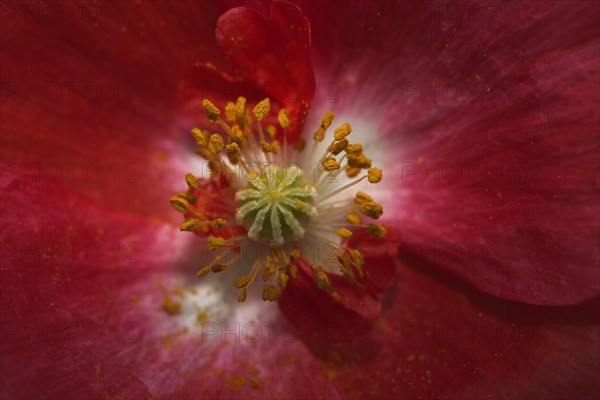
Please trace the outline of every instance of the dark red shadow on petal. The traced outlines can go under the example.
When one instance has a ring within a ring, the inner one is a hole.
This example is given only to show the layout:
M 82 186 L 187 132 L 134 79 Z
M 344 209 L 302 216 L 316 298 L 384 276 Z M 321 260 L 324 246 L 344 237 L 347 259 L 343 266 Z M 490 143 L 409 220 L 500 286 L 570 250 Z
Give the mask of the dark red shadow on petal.
M 379 316 L 381 309 L 379 301 L 362 287 L 351 283 L 341 276 L 329 274 L 329 279 L 337 294 L 319 289 L 315 283 L 312 268 L 309 263 L 304 260 L 297 261 L 298 275 L 290 280 L 279 301 L 280 309 L 286 317 L 298 330 L 302 339 L 315 340 L 321 342 L 347 342 L 363 335 L 370 330 L 375 319 Z

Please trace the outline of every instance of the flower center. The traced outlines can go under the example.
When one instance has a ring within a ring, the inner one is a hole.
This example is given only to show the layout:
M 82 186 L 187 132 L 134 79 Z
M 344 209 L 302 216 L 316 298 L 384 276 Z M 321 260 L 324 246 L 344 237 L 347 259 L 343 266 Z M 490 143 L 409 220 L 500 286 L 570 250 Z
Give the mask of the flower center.
M 316 210 L 313 204 L 316 193 L 314 187 L 304 184 L 301 178 L 302 170 L 295 166 L 285 168 L 269 165 L 264 170 L 260 176 L 255 175 L 249 179 L 247 188 L 236 192 L 235 199 L 243 205 L 236 211 L 236 219 L 238 223 L 245 226 L 248 230 L 248 237 L 256 241 L 266 243 L 272 246 L 280 246 L 286 243 L 302 239 L 306 232 L 303 226 L 311 216 L 316 215 Z
M 351 124 L 345 123 L 335 129 L 331 144 L 322 143 L 335 115 L 327 111 L 313 137 L 313 144 L 307 152 L 304 139 L 288 146 L 286 132 L 290 124 L 288 112 L 280 107 L 276 120 L 268 118 L 271 108 L 270 99 L 265 99 L 256 104 L 251 114 L 246 107 L 246 99 L 240 96 L 236 102 L 226 103 L 225 120 L 221 119 L 221 111 L 207 99 L 202 102 L 208 121 L 221 127 L 225 136 L 196 128 L 191 132 L 199 147 L 197 153 L 209 163 L 210 177 L 199 179 L 191 173 L 185 176 L 189 190 L 171 198 L 171 205 L 186 218 L 179 228 L 208 238 L 208 250 L 214 254 L 213 260 L 198 271 L 198 277 L 223 271 L 248 259 L 247 249 L 259 247 L 248 272 L 236 281 L 235 286 L 242 291 L 237 300 L 245 301 L 248 288 L 262 272 L 263 300 L 276 301 L 297 271 L 297 261 L 301 258 L 312 266 L 315 283 L 321 290 L 336 291 L 329 282 L 328 273 L 340 274 L 354 282 L 364 277 L 362 253 L 348 244 L 354 229 L 361 228 L 376 236 L 384 237 L 387 231 L 380 224 L 363 222 L 364 218 L 379 219 L 383 213 L 383 207 L 365 192 L 353 190 L 366 181 L 372 184 L 382 181 L 382 171 L 372 166 L 361 144 L 351 144 L 347 138 L 352 132 Z

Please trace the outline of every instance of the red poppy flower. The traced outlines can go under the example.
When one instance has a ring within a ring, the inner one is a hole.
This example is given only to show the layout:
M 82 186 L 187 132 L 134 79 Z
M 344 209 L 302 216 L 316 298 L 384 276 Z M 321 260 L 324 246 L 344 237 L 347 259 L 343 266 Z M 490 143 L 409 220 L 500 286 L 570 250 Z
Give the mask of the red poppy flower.
M 1 398 L 191 399 L 196 398 L 589 398 L 598 397 L 599 186 L 598 131 L 599 9 L 586 2 L 484 3 L 301 2 L 297 5 L 279 1 L 248 5 L 195 2 L 2 3 L 1 288 Z M 298 167 L 247 168 L 250 161 L 277 161 L 294 159 Z M 311 165 L 327 170 L 313 183 Z M 333 244 L 333 251 L 310 254 L 324 243 Z M 313 150 L 313 135 L 324 140 Z

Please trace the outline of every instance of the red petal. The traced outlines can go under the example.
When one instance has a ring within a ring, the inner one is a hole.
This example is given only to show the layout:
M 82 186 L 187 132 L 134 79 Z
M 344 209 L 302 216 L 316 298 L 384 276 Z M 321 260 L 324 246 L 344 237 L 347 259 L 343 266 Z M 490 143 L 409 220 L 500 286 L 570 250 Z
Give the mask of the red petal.
M 278 105 L 286 108 L 289 112 L 292 125 L 287 129 L 288 141 L 293 142 L 300 136 L 315 92 L 315 83 L 311 60 L 310 27 L 308 21 L 297 6 L 283 1 L 274 1 L 271 6 L 271 15 L 267 17 L 252 9 L 243 7 L 231 9 L 219 18 L 216 34 L 218 44 L 237 65 L 239 70 L 245 78 L 254 82 L 273 98 Z
M 597 391 L 597 373 L 600 367 L 598 349 L 597 302 L 583 306 L 548 308 L 514 303 L 483 294 L 444 275 L 435 275 L 433 270 L 403 268 L 395 296 L 389 299 L 390 307 L 386 309 L 370 335 L 353 344 L 313 345 L 314 354 L 324 361 L 343 394 L 349 398 L 371 399 L 390 398 L 479 398 L 494 397 L 523 399 L 536 398 L 553 399 L 576 398 L 593 398 Z
M 380 305 L 378 300 L 359 286 L 352 284 L 346 279 L 338 275 L 328 274 L 332 286 L 338 295 L 319 289 L 315 283 L 312 268 L 308 262 L 301 260 L 297 263 L 298 269 L 298 275 L 290 280 L 279 301 L 280 309 L 286 317 L 300 332 L 303 337 L 325 342 L 343 342 L 350 341 L 365 334 L 369 330 L 381 311 Z
M 42 177 L 60 175 L 61 179 L 87 193 L 108 206 L 158 218 L 178 217 L 169 208 L 167 198 L 181 183 L 183 169 L 181 165 L 184 149 L 180 140 L 183 134 L 177 83 L 184 69 L 199 58 L 215 58 L 217 49 L 203 45 L 213 39 L 217 16 L 207 4 L 151 2 L 141 4 L 112 2 L 76 4 L 44 4 L 33 2 L 14 2 L 2 7 L 3 16 L 1 44 L 6 56 L 0 59 L 2 74 L 2 106 L 0 110 L 0 128 L 2 132 L 1 160 L 11 164 L 2 174 L 21 173 L 21 168 L 38 169 Z
M 2 398 L 35 399 L 155 398 L 174 399 L 207 398 L 262 399 L 272 396 L 280 398 L 315 398 L 321 395 L 334 399 L 340 398 L 336 388 L 326 377 L 325 372 L 300 341 L 292 337 L 282 325 L 267 312 L 249 322 L 231 313 L 223 327 L 209 315 L 209 323 L 234 332 L 237 322 L 240 341 L 234 342 L 230 333 L 227 342 L 218 335 L 214 341 L 203 340 L 203 328 L 183 329 L 177 316 L 167 314 L 162 307 L 166 289 L 174 286 L 174 298 L 184 285 L 177 275 L 191 262 L 189 253 L 182 253 L 181 238 L 189 237 L 164 224 L 114 213 L 96 205 L 59 182 L 33 181 L 27 176 L 2 180 L 0 231 L 2 263 L 0 277 L 0 315 L 2 331 L 0 371 L 2 382 L 0 390 Z M 262 328 L 261 338 L 253 339 L 251 323 Z
M 600 276 L 597 271 L 600 255 L 598 152 L 598 88 L 600 16 L 597 9 L 586 3 L 555 2 L 528 4 L 503 2 L 480 5 L 468 1 L 455 4 L 371 2 L 350 7 L 332 21 L 319 23 L 318 14 L 313 25 L 315 32 L 344 32 L 328 42 L 327 54 L 342 54 L 339 58 L 318 57 L 323 62 L 317 70 L 322 81 L 335 81 L 342 89 L 335 111 L 379 125 L 380 141 L 371 145 L 384 153 L 377 161 L 387 167 L 380 189 L 389 188 L 383 204 L 403 233 L 404 251 L 464 278 L 483 291 L 504 298 L 535 304 L 559 305 L 580 303 L 600 293 Z M 367 52 L 372 57 L 355 57 L 350 53 Z M 347 46 L 344 37 L 350 38 L 356 46 Z

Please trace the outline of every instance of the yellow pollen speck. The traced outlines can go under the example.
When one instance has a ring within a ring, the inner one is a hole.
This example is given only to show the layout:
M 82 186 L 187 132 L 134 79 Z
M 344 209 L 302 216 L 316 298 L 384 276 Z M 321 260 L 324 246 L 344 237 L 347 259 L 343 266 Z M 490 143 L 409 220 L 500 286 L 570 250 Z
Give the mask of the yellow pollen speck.
M 211 236 L 209 237 L 208 238 L 208 251 L 212 251 L 225 247 L 227 243 L 225 239 L 221 237 L 217 237 Z
M 197 178 L 193 175 L 190 173 L 189 173 L 185 175 L 185 180 L 188 185 L 191 189 L 197 189 L 199 186 L 199 182 Z
M 206 115 L 209 120 L 209 121 L 214 123 L 218 121 L 220 113 L 220 110 L 211 102 L 207 99 L 204 99 L 202 102 L 203 107 L 205 111 Z
M 221 136 L 217 134 L 216 134 L 211 135 L 211 136 L 207 147 L 212 154 L 217 154 L 221 152 L 223 150 L 224 146 L 224 142 Z
M 323 166 L 326 171 L 332 171 L 337 170 L 340 168 L 340 164 L 333 158 L 328 158 L 323 162 Z
M 197 219 L 189 219 L 180 224 L 180 230 L 183 231 L 194 231 L 198 229 L 201 225 L 201 221 Z
M 375 219 L 379 219 L 383 213 L 383 207 L 379 204 L 373 201 L 369 201 L 362 203 L 359 208 L 360 212 L 364 215 L 371 218 Z
M 270 110 L 270 102 L 269 98 L 265 98 L 265 99 L 258 103 L 253 110 L 254 115 L 255 117 L 258 121 L 262 121 L 268 114 Z
M 337 235 L 344 239 L 348 239 L 351 238 L 352 234 L 353 233 L 349 230 L 345 228 L 339 228 L 336 232 Z
M 371 183 L 377 183 L 381 181 L 382 179 L 382 170 L 378 168 L 369 168 L 368 173 L 368 181 Z
M 165 299 L 162 305 L 163 308 L 165 312 L 166 312 L 170 315 L 176 315 L 181 313 L 181 304 L 172 300 L 172 299 L 168 298 L 166 299 Z
M 382 225 L 376 224 L 368 224 L 367 229 L 368 232 L 373 235 L 377 237 L 383 238 L 387 235 L 387 231 Z
M 352 224 L 355 225 L 360 225 L 361 223 L 361 219 L 359 215 L 354 213 L 352 213 L 347 215 L 347 221 Z
M 336 140 L 342 140 L 352 132 L 352 129 L 349 123 L 344 123 L 343 125 L 335 129 L 334 134 L 335 141 Z
M 260 143 L 262 151 L 265 153 L 269 153 L 272 152 L 272 148 L 270 144 L 265 141 L 261 141 Z
M 214 220 L 213 219 L 212 224 L 213 228 L 217 229 L 221 229 L 226 225 L 226 221 L 223 219 L 219 218 Z
M 356 193 L 355 199 L 355 203 L 360 205 L 366 202 L 370 202 L 373 201 L 372 197 L 365 193 L 361 191 L 360 191 Z
M 170 198 L 170 203 L 173 208 L 178 211 L 183 213 L 187 211 L 188 210 L 190 206 L 189 202 L 185 199 L 178 196 L 177 196 Z
M 278 121 L 282 128 L 286 128 L 289 127 L 290 123 L 289 118 L 289 114 L 286 109 L 281 109 L 278 114 Z

